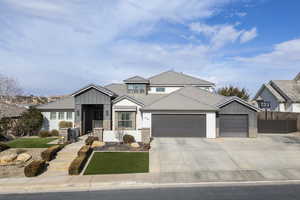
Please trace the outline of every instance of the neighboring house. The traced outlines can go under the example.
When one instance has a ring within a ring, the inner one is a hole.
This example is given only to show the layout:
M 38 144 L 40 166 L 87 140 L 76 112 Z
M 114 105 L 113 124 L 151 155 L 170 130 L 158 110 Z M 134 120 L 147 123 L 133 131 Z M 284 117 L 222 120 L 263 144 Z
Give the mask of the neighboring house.
M 269 101 L 271 105 L 271 106 L 270 110 L 274 111 L 287 112 L 300 112 L 300 73 L 298 73 L 298 75 L 292 80 L 272 80 L 268 83 L 267 84 L 263 84 L 262 86 L 257 93 L 254 98 L 254 100 L 258 100 Z
M 224 97 L 213 92 L 215 85 L 214 83 L 173 71 L 168 71 L 149 78 L 145 78 L 137 76 L 124 80 L 124 83 L 115 84 L 111 84 L 104 87 L 92 84 L 85 87 L 75 92 L 70 96 L 48 104 L 38 106 L 37 108 L 41 110 L 45 118 L 44 129 L 58 129 L 58 123 L 62 120 L 68 120 L 74 122 L 74 126 L 80 128 L 83 134 L 90 132 L 97 127 L 103 127 L 106 133 L 112 134 L 121 130 L 133 135 L 140 141 L 140 132 L 146 133 L 153 137 L 205 137 L 209 138 L 224 137 L 256 137 L 257 133 L 257 116 L 258 108 L 236 97 Z
M 0 103 L 0 119 L 4 118 L 8 118 L 15 119 L 19 118 L 23 112 L 27 110 L 25 107 L 22 107 L 15 105 L 4 103 Z

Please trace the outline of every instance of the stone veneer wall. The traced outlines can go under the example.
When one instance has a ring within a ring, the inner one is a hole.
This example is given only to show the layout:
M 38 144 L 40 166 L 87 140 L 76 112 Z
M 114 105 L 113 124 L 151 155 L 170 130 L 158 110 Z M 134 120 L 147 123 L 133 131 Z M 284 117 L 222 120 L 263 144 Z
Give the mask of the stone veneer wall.
M 142 142 L 145 143 L 150 143 L 150 128 L 142 128 L 141 130 L 140 128 L 141 132 Z

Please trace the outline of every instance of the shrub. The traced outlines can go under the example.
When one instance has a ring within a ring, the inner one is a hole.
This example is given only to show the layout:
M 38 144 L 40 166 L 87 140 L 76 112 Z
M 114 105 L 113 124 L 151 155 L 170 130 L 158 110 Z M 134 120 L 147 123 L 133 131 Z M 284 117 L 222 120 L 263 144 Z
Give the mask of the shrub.
M 41 128 L 44 120 L 42 115 L 40 111 L 35 108 L 31 108 L 24 112 L 22 113 L 20 119 L 18 120 L 14 131 L 15 131 L 17 135 L 37 135 L 38 132 Z
M 0 152 L 4 151 L 5 150 L 11 148 L 9 146 L 4 143 L 1 143 L 0 141 Z
M 85 145 L 82 147 L 81 148 L 78 152 L 78 156 L 88 156 L 92 153 L 92 149 L 89 145 Z
M 59 136 L 59 131 L 55 129 L 53 129 L 50 134 L 52 136 Z
M 85 140 L 85 144 L 88 145 L 93 145 L 91 144 L 95 141 L 99 141 L 99 138 L 98 137 L 90 136 Z
M 50 132 L 46 130 L 41 130 L 39 133 L 39 137 L 43 138 L 48 137 L 50 136 Z
M 77 156 L 72 162 L 70 166 L 69 167 L 69 175 L 79 175 L 83 169 L 88 159 L 88 156 Z
M 52 146 L 47 149 L 41 153 L 41 156 L 43 160 L 50 161 L 54 159 L 57 154 L 57 152 L 58 152 L 65 146 L 63 145 L 54 145 L 56 146 Z
M 33 161 L 28 165 L 24 168 L 24 173 L 26 177 L 34 177 L 39 175 L 45 170 L 46 166 L 46 161 L 42 160 L 35 160 Z
M 123 142 L 126 144 L 134 143 L 135 142 L 135 138 L 133 136 L 129 135 L 124 135 L 123 138 Z
M 59 126 L 60 130 L 62 128 L 72 128 L 73 127 L 73 123 L 71 122 L 65 121 L 61 121 L 59 122 Z

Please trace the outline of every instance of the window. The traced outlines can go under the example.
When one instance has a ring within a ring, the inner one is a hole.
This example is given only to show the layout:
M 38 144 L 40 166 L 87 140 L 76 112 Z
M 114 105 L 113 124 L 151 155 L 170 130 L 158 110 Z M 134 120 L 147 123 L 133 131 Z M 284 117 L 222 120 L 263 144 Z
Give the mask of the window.
M 50 118 L 51 120 L 55 120 L 56 118 L 56 112 L 50 112 Z
M 63 120 L 64 118 L 64 112 L 59 112 L 58 117 L 59 120 Z
M 73 118 L 73 112 L 67 112 L 67 120 L 72 120 Z
M 157 87 L 156 90 L 156 92 L 165 92 L 165 88 L 163 87 Z
M 128 93 L 145 93 L 146 89 L 146 85 L 144 84 L 129 84 L 127 85 Z
M 126 129 L 131 128 L 129 129 L 133 128 L 134 128 L 134 122 L 135 112 L 117 112 L 118 114 L 118 128 L 124 128 Z

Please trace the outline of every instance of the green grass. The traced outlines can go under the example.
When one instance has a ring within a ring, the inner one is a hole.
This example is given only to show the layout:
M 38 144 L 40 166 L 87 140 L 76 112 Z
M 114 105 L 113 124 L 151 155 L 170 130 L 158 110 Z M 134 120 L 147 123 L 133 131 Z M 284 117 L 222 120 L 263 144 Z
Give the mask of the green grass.
M 12 148 L 47 148 L 54 145 L 48 144 L 46 144 L 56 139 L 58 138 L 19 138 L 17 139 L 16 139 L 7 143 L 7 145 L 11 147 Z
M 84 175 L 107 174 L 112 174 L 133 173 L 144 173 L 149 171 L 149 153 L 147 152 L 95 152 L 85 172 L 84 171 Z

